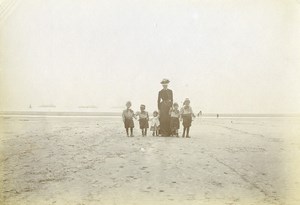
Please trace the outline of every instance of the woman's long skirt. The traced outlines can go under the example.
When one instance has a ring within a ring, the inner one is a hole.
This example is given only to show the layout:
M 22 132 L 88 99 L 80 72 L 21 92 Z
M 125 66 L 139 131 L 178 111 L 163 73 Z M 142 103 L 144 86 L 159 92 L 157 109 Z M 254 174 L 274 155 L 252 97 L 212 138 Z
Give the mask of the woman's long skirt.
M 160 118 L 159 116 L 160 124 L 160 134 L 163 136 L 170 136 L 170 113 L 169 115 L 170 105 L 168 103 L 162 102 L 160 105 Z

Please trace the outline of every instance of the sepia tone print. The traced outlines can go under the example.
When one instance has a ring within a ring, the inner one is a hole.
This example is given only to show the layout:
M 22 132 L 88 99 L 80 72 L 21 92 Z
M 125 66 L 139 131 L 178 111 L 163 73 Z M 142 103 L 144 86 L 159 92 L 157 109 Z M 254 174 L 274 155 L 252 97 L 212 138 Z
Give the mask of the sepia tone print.
M 0 205 L 65 205 L 131 205 L 135 204 L 162 205 L 300 205 L 300 80 L 300 2 L 296 0 L 229 0 L 225 1 L 213 0 L 129 0 L 27 0 L 0 0 Z

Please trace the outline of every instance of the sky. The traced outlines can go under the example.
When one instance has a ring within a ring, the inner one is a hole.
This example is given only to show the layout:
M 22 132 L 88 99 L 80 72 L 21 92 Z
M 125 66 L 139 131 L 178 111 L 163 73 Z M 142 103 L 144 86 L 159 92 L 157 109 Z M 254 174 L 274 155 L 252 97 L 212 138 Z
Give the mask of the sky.
M 226 1 L 216 0 L 127 0 L 47 0 L 14 1 L 1 0 L 0 5 L 6 5 L 0 8 L 0 111 L 25 110 L 31 105 L 33 110 L 49 109 L 66 111 L 77 110 L 79 106 L 97 106 L 91 111 L 121 111 L 125 106 L 126 101 L 132 100 L 134 110 L 138 109 L 140 104 L 144 104 L 149 112 L 155 111 L 158 92 L 161 88 L 160 81 L 167 77 L 171 82 L 169 86 L 173 91 L 175 102 L 182 103 L 186 97 L 191 100 L 191 105 L 196 112 L 211 113 L 300 113 L 300 0 L 230 0 Z M 56 108 L 44 108 L 53 104 Z

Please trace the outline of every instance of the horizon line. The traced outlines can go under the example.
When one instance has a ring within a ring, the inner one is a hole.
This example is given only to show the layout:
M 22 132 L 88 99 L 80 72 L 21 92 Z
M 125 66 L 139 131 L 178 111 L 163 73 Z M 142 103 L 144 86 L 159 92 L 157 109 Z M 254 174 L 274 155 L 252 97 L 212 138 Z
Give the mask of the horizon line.
M 0 116 L 3 115 L 3 116 L 10 115 L 25 115 L 23 116 L 30 115 L 51 116 L 119 116 L 123 113 L 121 112 L 114 112 L 96 111 L 98 112 L 92 111 L 0 111 Z M 202 112 L 202 114 L 200 115 L 197 113 L 194 114 L 198 116 L 216 116 L 219 115 L 219 117 L 236 117 L 234 116 L 240 117 L 244 117 L 242 116 L 249 117 L 253 116 L 258 117 L 295 117 L 300 117 L 300 113 L 220 113 L 210 112 L 206 113 Z

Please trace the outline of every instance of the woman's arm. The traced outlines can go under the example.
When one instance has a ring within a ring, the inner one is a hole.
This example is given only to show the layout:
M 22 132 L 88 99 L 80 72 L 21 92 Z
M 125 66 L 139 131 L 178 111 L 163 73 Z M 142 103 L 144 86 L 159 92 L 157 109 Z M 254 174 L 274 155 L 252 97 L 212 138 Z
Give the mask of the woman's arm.
M 170 95 L 171 107 L 173 104 L 173 91 L 171 89 L 170 92 L 171 90 Z
M 160 91 L 158 94 L 158 98 L 157 102 L 158 110 L 160 110 L 160 98 L 161 100 Z

